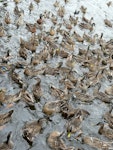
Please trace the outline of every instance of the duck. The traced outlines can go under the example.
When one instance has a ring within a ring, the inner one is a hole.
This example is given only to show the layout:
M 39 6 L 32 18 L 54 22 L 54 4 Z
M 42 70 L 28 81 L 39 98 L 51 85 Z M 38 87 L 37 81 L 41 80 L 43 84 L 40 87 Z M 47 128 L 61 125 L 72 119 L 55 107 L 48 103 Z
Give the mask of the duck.
M 33 24 L 26 23 L 26 26 L 28 30 L 32 33 L 35 33 L 36 31 L 36 24 L 37 23 Z
M 108 138 L 108 139 L 113 140 L 113 130 L 112 129 L 107 126 L 109 125 L 105 125 L 103 122 L 99 122 L 97 125 L 101 126 L 100 127 L 98 131 L 99 134 L 103 135 Z
M 55 35 L 55 31 L 53 25 L 50 29 L 49 33 L 52 37 L 53 36 Z
M 112 115 L 113 106 L 112 106 L 109 111 L 105 113 L 103 117 L 107 122 L 110 128 L 113 129 L 113 113 Z
M 62 18 L 63 18 L 65 13 L 65 9 L 64 6 L 60 6 L 57 13 L 59 17 L 60 16 Z
M 83 43 L 84 42 L 84 38 L 79 35 L 76 31 L 74 31 L 72 36 L 76 39 L 77 42 L 79 42 Z
M 75 27 L 77 25 L 78 21 L 78 17 L 75 18 L 77 19 L 74 18 L 70 15 L 69 19 L 72 25 L 73 24 Z
M 0 126 L 1 126 L 7 123 L 11 120 L 11 117 L 13 113 L 13 110 L 10 110 L 9 112 L 2 114 L 0 114 Z
M 106 103 L 110 103 L 112 99 L 112 98 L 109 97 L 106 93 L 102 92 L 99 91 L 101 87 L 101 84 L 99 83 L 98 82 L 95 86 L 95 88 L 93 94 L 94 97 L 101 100 L 102 101 Z
M 33 12 L 34 7 L 32 1 L 29 6 L 29 7 L 30 15 L 32 10 Z
M 52 131 L 49 135 L 47 139 L 47 142 L 50 148 L 52 148 L 54 150 L 58 150 L 62 149 L 63 150 L 67 150 L 67 148 L 64 142 L 61 138 L 62 134 L 63 136 L 63 131 L 62 133 L 58 131 Z
M 0 150 L 12 150 L 14 146 L 14 144 L 11 139 L 12 137 L 12 132 L 9 132 L 7 136 L 7 140 L 4 142 L 0 144 Z
M 0 89 L 0 104 L 3 104 L 5 100 L 6 90 L 4 89 Z
M 21 46 L 19 50 L 19 56 L 23 58 L 25 60 L 27 60 L 27 52 L 26 48 Z
M 36 78 L 34 79 L 38 82 L 33 86 L 33 92 L 32 90 L 33 94 L 34 98 L 35 98 L 36 102 L 39 101 L 40 101 L 40 99 L 43 93 L 42 94 L 41 83 L 41 79 L 40 78 Z
M 15 83 L 19 85 L 20 89 L 21 88 L 24 86 L 24 82 L 21 78 L 18 73 L 14 72 L 15 68 L 15 65 L 13 70 L 12 68 L 10 72 L 11 73 L 9 73 L 11 78 Z
M 80 9 L 83 14 L 85 14 L 87 10 L 88 9 L 83 6 L 82 5 Z
M 45 127 L 45 125 L 47 121 L 45 118 L 41 118 L 35 121 L 29 122 L 26 123 L 22 129 L 23 131 L 23 138 L 27 141 L 30 146 L 32 145 L 34 139 L 37 134 L 41 133 L 41 132 Z
M 81 112 L 79 109 L 76 113 L 76 116 L 72 117 L 69 121 L 66 126 L 67 126 L 67 134 L 71 133 L 69 134 L 74 133 L 75 133 L 80 130 L 82 121 L 83 121 L 83 116 L 82 118 Z
M 52 5 L 56 8 L 60 6 L 59 5 L 60 3 L 56 0 L 54 4 Z
M 113 96 L 113 86 L 111 86 L 113 85 L 109 86 L 105 89 L 105 93 L 108 95 Z
M 93 31 L 93 27 L 95 26 L 95 23 L 90 24 L 92 23 L 80 23 L 79 26 L 82 30 L 83 29 L 90 30 L 90 32 Z
M 112 24 L 108 19 L 104 19 L 104 21 L 105 25 L 112 28 Z
M 40 2 L 40 0 L 34 0 L 38 5 Z
M 24 11 L 21 11 L 19 15 L 19 17 L 16 22 L 17 29 L 24 24 L 23 18 L 24 16 Z
M 107 142 L 94 137 L 88 136 L 84 136 L 82 139 L 82 143 L 85 144 L 86 144 L 94 148 L 104 150 L 105 149 L 106 150 L 113 149 L 112 142 Z
M 15 0 L 13 1 L 17 4 L 21 2 L 21 0 Z
M 0 25 L 0 37 L 3 37 L 5 34 L 3 26 Z
M 11 21 L 8 11 L 5 16 L 5 19 L 4 20 L 6 24 L 10 24 L 11 22 Z
M 55 101 L 50 101 L 46 102 L 43 108 L 43 112 L 47 115 L 54 115 L 52 114 L 56 113 L 60 112 L 60 109 L 61 101 L 59 100 Z
M 38 18 L 37 22 L 40 26 L 43 22 L 43 18 L 42 20 L 43 15 L 41 14 L 40 13 L 39 20 Z
M 112 5 L 112 1 L 109 1 L 107 4 L 108 8 L 109 7 Z
M 25 89 L 23 89 L 20 91 L 21 95 L 21 100 L 23 100 L 26 104 L 25 108 L 26 107 L 28 107 L 32 110 L 36 110 L 35 105 L 35 101 L 31 93 L 27 91 L 26 87 Z
M 93 17 L 90 18 L 92 19 L 87 19 L 84 15 L 83 13 L 82 20 L 83 21 L 87 23 L 91 23 L 93 19 Z

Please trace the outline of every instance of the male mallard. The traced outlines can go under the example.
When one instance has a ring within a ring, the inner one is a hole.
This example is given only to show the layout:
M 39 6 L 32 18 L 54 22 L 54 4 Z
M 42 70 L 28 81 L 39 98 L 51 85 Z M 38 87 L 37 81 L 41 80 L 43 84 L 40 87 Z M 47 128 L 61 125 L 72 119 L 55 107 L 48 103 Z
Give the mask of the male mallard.
M 9 132 L 8 136 L 7 134 L 7 140 L 4 142 L 0 144 L 0 150 L 12 150 L 14 146 L 12 145 L 14 145 L 12 141 L 11 140 L 12 136 L 12 132 Z

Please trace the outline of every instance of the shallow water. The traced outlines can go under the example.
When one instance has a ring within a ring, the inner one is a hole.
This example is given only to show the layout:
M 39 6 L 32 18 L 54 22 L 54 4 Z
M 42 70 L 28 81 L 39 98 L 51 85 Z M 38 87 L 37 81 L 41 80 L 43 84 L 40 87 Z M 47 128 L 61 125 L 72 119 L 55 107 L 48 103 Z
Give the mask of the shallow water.
M 23 23 L 18 30 L 15 24 L 17 18 L 13 11 L 14 11 L 15 4 L 12 0 L 8 0 L 0 3 L 0 23 L 2 23 L 5 29 L 5 36 L 0 39 L 0 58 L 6 55 L 7 50 L 10 50 L 10 55 L 13 57 L 9 60 L 9 64 L 14 63 L 18 61 L 24 61 L 19 56 L 18 52 L 20 44 L 20 37 L 27 41 L 31 37 L 31 33 L 26 29 L 25 23 L 35 23 L 39 17 L 40 14 L 46 10 L 51 12 L 55 15 L 57 15 L 57 7 L 56 10 L 53 6 L 54 0 L 47 1 L 43 0 L 37 5 L 35 1 L 32 2 L 34 6 L 34 10 L 29 14 L 28 8 L 31 1 L 27 0 L 21 1 L 18 5 L 19 9 L 24 11 Z M 40 102 L 35 104 L 37 110 L 29 110 L 29 108 L 25 108 L 25 103 L 20 101 L 13 106 L 14 112 L 12 116 L 11 122 L 7 123 L 6 127 L 0 131 L 0 143 L 6 140 L 7 135 L 9 131 L 13 131 L 13 137 L 12 139 L 14 143 L 14 150 L 27 150 L 29 147 L 28 143 L 22 138 L 22 127 L 24 126 L 25 122 L 35 120 L 40 118 L 44 116 L 42 109 L 43 106 L 47 100 L 56 100 L 49 92 L 49 86 L 53 85 L 58 88 L 62 88 L 58 81 L 62 77 L 58 76 L 52 76 L 48 75 L 44 76 L 40 75 L 42 88 L 44 97 L 42 98 Z M 93 16 L 95 24 L 94 30 L 91 34 L 89 31 L 85 31 L 85 33 L 89 33 L 90 35 L 98 34 L 100 36 L 104 32 L 104 39 L 109 40 L 113 38 L 113 32 L 112 28 L 106 27 L 104 23 L 103 19 L 107 18 L 109 20 L 113 23 L 113 17 L 112 13 L 113 7 L 113 3 L 109 8 L 106 4 L 109 0 L 100 0 L 96 1 L 82 0 L 74 1 L 76 0 L 71 0 L 65 5 L 63 0 L 59 2 L 61 6 L 65 6 L 66 11 L 65 15 L 63 19 L 68 20 L 68 17 L 73 14 L 75 10 L 80 10 L 81 5 L 88 8 L 85 17 L 89 19 Z M 73 106 L 76 107 L 83 108 L 91 114 L 82 122 L 82 129 L 84 134 L 97 137 L 101 139 L 105 139 L 97 133 L 99 127 L 95 125 L 102 120 L 102 115 L 109 110 L 109 105 L 103 102 L 96 100 L 90 105 L 85 104 L 80 104 L 75 101 L 72 101 Z M 50 149 L 46 141 L 47 137 L 51 131 L 57 130 L 62 132 L 65 128 L 65 124 L 66 120 L 62 118 L 60 114 L 56 114 L 51 117 L 52 122 L 49 122 L 46 128 L 43 132 L 44 133 L 37 135 L 33 143 L 33 147 L 31 147 L 31 150 L 50 150 Z M 13 82 L 8 75 L 7 71 L 6 73 L 0 75 L 0 89 L 4 88 L 7 90 L 7 94 L 16 94 L 19 90 L 18 85 Z M 88 146 L 84 144 L 84 145 L 74 139 L 74 135 L 72 135 L 72 139 L 70 140 L 65 137 L 66 145 L 74 146 L 75 147 L 84 148 L 84 150 L 96 150 Z M 29 84 L 28 90 L 31 91 L 33 86 L 36 82 L 34 78 L 30 79 L 29 77 L 25 77 L 23 73 L 23 69 L 17 69 L 18 74 Z M 65 67 L 65 61 L 60 58 L 54 58 L 46 62 L 52 67 L 57 66 L 58 62 L 63 61 Z M 82 76 L 84 71 L 88 71 L 81 68 L 77 63 L 73 70 L 77 72 L 78 76 Z M 52 25 L 50 19 L 45 19 L 44 26 L 44 31 L 48 31 Z M 11 24 L 7 25 L 4 22 L 4 17 L 7 11 L 9 12 L 11 19 Z M 74 54 L 78 54 L 78 48 L 87 47 L 87 43 L 83 44 L 76 43 L 75 48 Z M 78 26 L 77 26 L 72 29 L 72 31 L 77 31 L 82 36 L 85 30 L 80 30 Z M 44 48 L 44 43 L 41 43 L 37 48 L 36 53 L 40 52 Z M 110 84 L 107 80 L 102 83 L 104 87 L 100 90 L 104 90 L 108 85 L 112 84 L 112 81 Z M 28 58 L 25 62 L 29 63 L 33 55 L 29 50 L 28 52 Z M 82 13 L 78 14 L 79 19 L 78 23 L 81 23 Z M 7 111 L 9 111 L 4 108 L 0 108 L 0 113 Z M 57 21 L 62 22 L 62 18 L 61 20 L 59 16 Z M 8 6 L 3 6 L 5 2 Z M 40 33 L 39 29 L 36 34 Z M 9 39 L 8 36 L 12 36 Z M 41 65 L 45 65 L 43 62 Z

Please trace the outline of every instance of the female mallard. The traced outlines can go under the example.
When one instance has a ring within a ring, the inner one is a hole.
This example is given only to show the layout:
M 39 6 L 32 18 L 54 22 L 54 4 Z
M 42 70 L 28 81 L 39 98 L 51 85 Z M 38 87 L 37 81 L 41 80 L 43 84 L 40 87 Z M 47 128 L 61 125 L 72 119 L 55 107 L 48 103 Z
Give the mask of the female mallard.
M 47 120 L 43 118 L 40 118 L 39 120 L 26 123 L 23 129 L 23 138 L 30 144 L 28 145 L 32 145 L 33 141 L 35 136 L 42 131 L 44 127 Z
M 4 114 L 0 114 L 0 126 L 4 125 L 5 124 L 11 120 L 11 117 L 13 113 L 13 110 L 10 111 Z
M 0 144 L 0 150 L 12 150 L 13 148 L 13 142 L 11 140 L 12 136 L 12 132 L 9 132 L 8 137 L 7 135 L 7 140 L 4 142 Z

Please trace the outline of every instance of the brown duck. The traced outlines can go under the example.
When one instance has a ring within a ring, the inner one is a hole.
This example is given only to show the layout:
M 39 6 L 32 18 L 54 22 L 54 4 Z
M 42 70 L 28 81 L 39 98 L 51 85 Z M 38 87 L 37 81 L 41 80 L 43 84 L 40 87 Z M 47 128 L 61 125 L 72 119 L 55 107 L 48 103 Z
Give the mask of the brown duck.
M 36 135 L 42 131 L 44 127 L 44 125 L 46 121 L 46 119 L 42 118 L 36 121 L 33 121 L 29 123 L 29 122 L 25 124 L 24 128 L 23 129 L 23 138 L 30 144 L 28 145 L 32 145 L 34 139 Z
M 39 101 L 42 95 L 41 81 L 41 79 L 39 78 L 35 79 L 37 80 L 37 82 L 33 87 L 33 95 L 36 101 Z
M 11 117 L 13 113 L 13 110 L 12 110 L 8 112 L 3 114 L 0 114 L 0 126 L 1 126 L 7 123 L 11 120 Z
M 12 132 L 9 132 L 8 136 L 7 134 L 7 140 L 4 142 L 0 144 L 0 150 L 12 150 L 14 146 L 14 145 L 11 139 L 12 137 Z
M 103 125 L 105 124 L 101 122 L 96 125 L 100 125 L 100 127 L 98 131 L 99 134 L 103 135 L 109 139 L 113 140 L 113 130 L 111 129 L 106 125 Z

